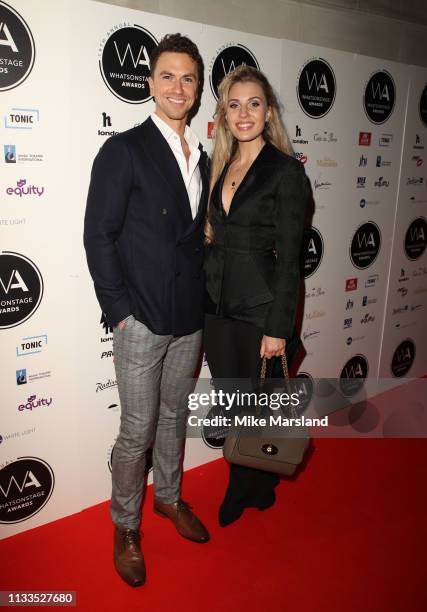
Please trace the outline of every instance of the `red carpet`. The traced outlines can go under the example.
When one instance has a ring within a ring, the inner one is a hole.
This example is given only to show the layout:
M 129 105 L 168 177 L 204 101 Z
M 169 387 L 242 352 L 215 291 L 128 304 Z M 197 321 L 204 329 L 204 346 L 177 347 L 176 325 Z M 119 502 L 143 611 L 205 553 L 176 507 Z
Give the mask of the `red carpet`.
M 277 489 L 277 504 L 268 511 L 247 510 L 238 522 L 224 529 L 217 525 L 216 514 L 226 483 L 227 469 L 222 459 L 185 473 L 183 498 L 189 500 L 211 531 L 212 541 L 205 545 L 197 545 L 180 538 L 171 523 L 153 515 L 151 486 L 145 504 L 143 546 L 148 570 L 147 585 L 135 590 L 124 584 L 115 573 L 112 562 L 112 531 L 107 502 L 70 517 L 0 542 L 0 590 L 72 590 L 77 592 L 77 609 L 83 611 L 182 610 L 202 612 L 281 611 L 306 612 L 419 612 L 427 610 L 427 569 L 426 486 L 427 440 L 341 440 L 324 439 L 315 441 L 315 450 L 306 469 L 293 481 L 283 481 Z

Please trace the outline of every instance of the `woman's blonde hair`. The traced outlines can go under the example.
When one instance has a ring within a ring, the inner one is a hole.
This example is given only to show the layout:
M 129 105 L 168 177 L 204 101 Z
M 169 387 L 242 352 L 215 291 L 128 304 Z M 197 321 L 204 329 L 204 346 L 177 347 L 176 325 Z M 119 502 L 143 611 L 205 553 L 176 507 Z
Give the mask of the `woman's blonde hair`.
M 290 155 L 293 151 L 281 117 L 280 106 L 276 95 L 266 76 L 261 71 L 246 65 L 241 65 L 224 77 L 219 87 L 219 97 L 214 115 L 215 121 L 215 141 L 211 164 L 210 194 L 224 168 L 225 164 L 233 158 L 237 148 L 237 141 L 233 136 L 227 126 L 226 117 L 230 88 L 237 83 L 253 82 L 260 86 L 264 94 L 269 112 L 269 119 L 266 123 L 263 134 L 265 141 L 270 142 L 280 150 Z M 214 240 L 213 229 L 209 221 L 209 209 L 205 230 L 206 241 L 210 243 Z

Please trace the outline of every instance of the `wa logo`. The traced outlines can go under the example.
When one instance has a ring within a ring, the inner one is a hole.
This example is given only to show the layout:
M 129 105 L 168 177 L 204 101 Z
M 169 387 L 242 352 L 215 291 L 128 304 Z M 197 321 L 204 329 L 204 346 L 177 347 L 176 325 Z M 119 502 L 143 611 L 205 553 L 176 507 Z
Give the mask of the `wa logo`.
M 407 339 L 400 343 L 395 350 L 392 358 L 391 369 L 393 376 L 400 377 L 405 376 L 412 366 L 415 358 L 415 345 L 412 339 Z
M 305 63 L 298 77 L 297 84 L 297 95 L 299 103 L 302 109 L 309 117 L 317 119 L 325 116 L 331 109 L 335 100 L 336 90 L 336 82 L 334 72 L 330 64 L 320 57 L 316 59 L 312 59 Z
M 7 4 L 0 2 L 0 91 L 6 91 L 14 88 L 24 82 L 31 72 L 34 64 L 35 56 L 35 48 L 33 36 L 29 27 L 21 15 L 13 8 Z
M 5 466 L 0 472 L 0 523 L 11 524 L 21 522 L 36 514 L 46 505 L 50 498 L 54 487 L 54 475 L 51 467 L 44 460 L 34 457 L 21 457 Z
M 354 266 L 359 269 L 364 269 L 373 264 L 377 257 L 380 250 L 381 242 L 381 235 L 379 227 L 374 222 L 370 221 L 358 227 L 352 239 L 350 247 L 350 258 Z
M 40 272 L 36 265 L 28 258 L 18 253 L 5 251 L 0 253 L 0 329 L 10 328 L 22 323 L 32 316 L 37 309 L 41 301 L 43 294 L 43 280 Z
M 241 65 L 247 65 L 259 69 L 258 61 L 252 51 L 240 43 L 231 43 L 221 48 L 212 62 L 210 68 L 210 81 L 211 91 L 217 101 L 219 96 L 218 89 L 223 78 L 237 67 Z
M 427 234 L 427 223 L 425 217 L 420 217 L 413 220 L 409 226 L 405 235 L 404 248 L 406 256 L 411 260 L 415 260 L 419 258 L 423 255 L 426 248 L 427 240 L 426 242 Z
M 344 366 L 340 375 L 340 388 L 343 394 L 347 397 L 349 397 L 356 394 L 363 386 L 368 373 L 368 361 L 364 355 L 358 354 L 349 359 Z
M 150 74 L 150 57 L 151 53 L 158 43 L 154 36 L 147 30 L 138 25 L 126 26 L 119 29 L 114 29 L 105 42 L 99 62 L 101 75 L 106 85 L 113 94 L 124 102 L 135 104 L 144 103 L 151 99 L 148 83 L 148 78 Z
M 303 240 L 302 259 L 301 266 L 302 264 L 302 273 L 304 278 L 308 278 L 314 274 L 318 269 L 322 261 L 324 250 L 324 245 L 323 238 L 319 230 L 314 227 L 310 227 L 304 234 Z
M 388 120 L 394 109 L 396 94 L 396 90 L 393 78 L 389 72 L 382 70 L 371 75 L 366 85 L 363 99 L 364 109 L 366 114 L 371 122 L 378 125 L 383 123 Z

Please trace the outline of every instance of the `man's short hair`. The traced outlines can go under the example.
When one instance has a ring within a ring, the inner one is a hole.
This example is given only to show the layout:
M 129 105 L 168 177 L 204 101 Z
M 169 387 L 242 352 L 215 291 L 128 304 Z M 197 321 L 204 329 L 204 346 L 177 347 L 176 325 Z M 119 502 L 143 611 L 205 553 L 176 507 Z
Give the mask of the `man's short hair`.
M 151 76 L 153 76 L 158 59 L 161 54 L 165 52 L 182 53 L 188 54 L 196 63 L 198 68 L 198 74 L 199 86 L 200 92 L 203 88 L 204 72 L 204 66 L 202 58 L 196 45 L 189 38 L 178 33 L 174 34 L 168 34 L 163 37 L 157 47 L 152 50 L 150 57 L 150 70 Z

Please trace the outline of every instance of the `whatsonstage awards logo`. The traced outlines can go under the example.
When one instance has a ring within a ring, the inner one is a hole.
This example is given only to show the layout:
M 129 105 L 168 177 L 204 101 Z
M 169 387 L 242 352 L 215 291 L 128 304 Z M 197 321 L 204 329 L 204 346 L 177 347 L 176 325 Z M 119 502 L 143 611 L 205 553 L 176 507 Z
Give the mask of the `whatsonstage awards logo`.
M 396 90 L 394 80 L 390 73 L 385 70 L 381 70 L 372 74 L 366 84 L 363 99 L 363 104 L 366 115 L 371 122 L 378 125 L 382 124 L 388 120 L 394 110 L 396 94 Z
M 374 222 L 370 221 L 358 227 L 353 236 L 350 247 L 350 258 L 354 266 L 359 269 L 364 269 L 372 265 L 377 258 L 381 245 L 381 235 L 379 227 Z
M 419 109 L 419 115 L 422 122 L 425 127 L 427 127 L 427 83 L 424 87 L 420 97 L 419 106 L 418 111 Z
M 399 344 L 396 348 L 393 355 L 391 365 L 391 370 L 394 377 L 402 377 L 406 375 L 412 366 L 415 358 L 415 344 L 412 339 L 408 338 Z
M 137 104 L 145 103 L 152 98 L 149 91 L 148 78 L 150 74 L 150 54 L 159 43 L 152 33 L 138 25 L 125 22 L 111 28 L 101 42 L 99 50 L 99 67 L 104 82 L 113 95 L 126 103 Z
M 21 15 L 11 6 L 0 0 L 0 91 L 6 91 L 14 88 L 24 82 L 31 72 L 34 64 L 35 56 L 35 46 L 32 33 L 28 25 Z
M 340 376 L 340 389 L 344 396 L 350 397 L 356 394 L 363 386 L 368 374 L 368 362 L 366 357 L 360 353 L 350 358 L 343 367 Z
M 40 272 L 36 265 L 28 258 L 21 254 L 14 252 L 4 251 L 0 253 L 0 329 L 7 329 L 18 325 L 22 323 L 32 316 L 37 309 L 41 301 L 43 294 L 43 280 Z
M 307 61 L 303 66 L 297 78 L 297 96 L 300 106 L 305 114 L 314 119 L 322 118 L 330 111 L 334 103 L 336 94 L 336 83 L 334 71 L 329 63 L 322 58 L 314 58 Z
M 406 256 L 411 260 L 415 260 L 421 257 L 425 251 L 427 243 L 427 223 L 425 217 L 418 217 L 411 222 L 405 234 L 404 249 Z
M 302 261 L 303 275 L 306 279 L 313 275 L 318 269 L 322 261 L 324 249 L 324 243 L 323 238 L 319 230 L 313 226 L 304 232 L 302 254 Z
M 212 61 L 210 65 L 210 71 L 209 80 L 212 93 L 216 100 L 218 100 L 219 94 L 218 88 L 223 78 L 231 72 L 237 67 L 241 65 L 246 65 L 254 68 L 259 69 L 259 64 L 255 56 L 250 49 L 240 43 L 231 42 L 221 47 Z
M 38 513 L 48 502 L 53 492 L 55 481 L 53 470 L 47 462 L 37 457 L 20 457 L 4 466 L 0 471 L 0 524 L 12 524 L 24 521 Z

